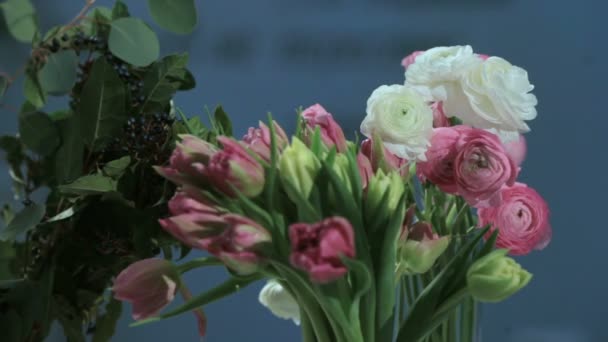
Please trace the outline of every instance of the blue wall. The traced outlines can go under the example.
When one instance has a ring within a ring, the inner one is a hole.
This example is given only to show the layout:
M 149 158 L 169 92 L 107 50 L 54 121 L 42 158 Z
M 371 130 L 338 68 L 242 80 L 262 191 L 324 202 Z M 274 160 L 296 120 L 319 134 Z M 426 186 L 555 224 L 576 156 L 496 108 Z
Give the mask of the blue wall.
M 535 280 L 523 291 L 505 303 L 483 307 L 484 341 L 501 342 L 584 342 L 608 341 L 605 323 L 608 312 L 607 277 L 602 249 L 608 236 L 604 216 L 608 186 L 604 168 L 608 165 L 605 128 L 608 123 L 605 104 L 608 76 L 605 14 L 608 7 L 604 1 L 582 0 L 461 0 L 267 0 L 245 1 L 207 0 L 200 3 L 202 24 L 192 36 L 182 37 L 162 33 L 161 38 L 166 52 L 188 50 L 191 54 L 191 67 L 198 80 L 198 89 L 177 97 L 178 103 L 189 114 L 204 114 L 204 107 L 222 103 L 235 120 L 239 133 L 270 111 L 288 128 L 294 123 L 294 108 L 320 102 L 331 111 L 349 132 L 356 130 L 364 114 L 367 97 L 378 85 L 404 82 L 400 59 L 409 51 L 444 44 L 471 44 L 477 52 L 501 56 L 527 69 L 539 100 L 539 117 L 531 124 L 533 131 L 528 135 L 529 157 L 524 166 L 522 180 L 534 186 L 551 204 L 554 241 L 545 251 L 520 259 L 521 263 L 535 274 Z M 289 322 L 276 319 L 256 303 L 260 284 L 206 309 L 210 324 L 208 341 L 300 341 L 298 329 Z M 193 317 L 187 315 L 144 328 L 128 328 L 129 317 L 123 319 L 114 341 L 197 341 Z M 68 20 L 78 11 L 81 1 L 39 0 L 38 4 L 45 27 Z M 0 40 L 0 70 L 15 70 L 28 51 L 3 36 Z M 193 290 L 199 290 L 217 283 L 224 275 L 220 270 L 193 274 L 190 280 Z M 16 131 L 15 114 L 3 109 L 0 118 L 0 134 Z M 8 176 L 0 178 L 0 199 L 10 199 Z M 143 1 L 127 1 L 135 14 L 147 16 Z M 8 104 L 20 105 L 19 91 L 11 90 Z M 64 341 L 59 332 L 51 341 Z

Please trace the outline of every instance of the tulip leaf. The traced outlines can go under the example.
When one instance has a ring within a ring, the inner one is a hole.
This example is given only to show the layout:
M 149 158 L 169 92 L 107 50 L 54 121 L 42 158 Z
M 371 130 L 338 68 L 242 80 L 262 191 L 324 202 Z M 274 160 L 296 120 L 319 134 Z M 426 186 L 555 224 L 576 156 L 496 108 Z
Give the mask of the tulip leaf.
M 72 88 L 77 78 L 78 62 L 78 58 L 73 50 L 65 50 L 51 54 L 48 58 L 42 69 L 38 73 L 38 78 L 41 86 L 48 94 L 57 96 L 67 94 Z
M 196 26 L 198 21 L 196 8 L 194 0 L 148 0 L 148 5 L 153 19 L 160 27 L 169 31 L 179 34 L 187 34 L 192 32 Z
M 215 108 L 213 120 L 214 121 L 214 125 L 218 130 L 220 135 L 233 136 L 233 130 L 232 123 L 229 117 L 225 111 L 224 111 L 222 105 Z
M 21 113 L 19 116 L 19 131 L 21 140 L 29 149 L 42 156 L 47 156 L 54 152 L 60 145 L 60 136 L 58 128 L 47 114 L 40 112 L 33 112 L 29 113 Z
M 139 321 L 130 325 L 133 327 L 142 325 L 176 316 L 183 313 L 191 311 L 235 293 L 239 291 L 243 288 L 260 279 L 261 277 L 257 275 L 253 276 L 245 277 L 233 277 L 220 285 L 211 289 L 208 291 L 196 296 L 177 308 L 159 316 Z
M 27 43 L 31 42 L 38 31 L 38 26 L 35 9 L 30 0 L 8 0 L 0 4 L 0 9 L 2 9 L 5 21 L 9 31 L 14 38 L 20 42 Z
M 0 231 L 0 241 L 11 241 L 20 235 L 34 229 L 42 220 L 45 214 L 46 208 L 44 205 L 36 204 L 32 204 L 27 206 L 21 211 L 15 215 L 15 216 L 5 228 Z
M 108 45 L 110 50 L 115 56 L 136 67 L 145 67 L 157 60 L 160 54 L 160 44 L 157 35 L 140 19 L 128 17 L 115 20 L 111 22 L 111 28 L 108 40 Z

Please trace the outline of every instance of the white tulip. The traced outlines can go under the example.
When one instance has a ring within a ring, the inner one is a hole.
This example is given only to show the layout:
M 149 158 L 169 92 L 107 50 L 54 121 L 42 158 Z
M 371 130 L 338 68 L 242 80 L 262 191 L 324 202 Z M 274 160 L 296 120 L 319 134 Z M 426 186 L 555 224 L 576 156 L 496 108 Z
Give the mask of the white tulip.
M 283 319 L 291 319 L 296 325 L 300 325 L 300 309 L 298 304 L 288 291 L 283 288 L 284 287 L 274 280 L 269 280 L 260 293 L 258 298 L 260 303 L 267 308 L 276 316 Z

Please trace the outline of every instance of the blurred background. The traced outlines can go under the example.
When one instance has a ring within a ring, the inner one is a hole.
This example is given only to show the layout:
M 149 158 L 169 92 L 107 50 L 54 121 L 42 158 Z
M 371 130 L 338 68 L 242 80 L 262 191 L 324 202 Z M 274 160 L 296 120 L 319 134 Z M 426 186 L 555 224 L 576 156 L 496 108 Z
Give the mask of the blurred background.
M 293 127 L 296 107 L 320 103 L 331 111 L 347 132 L 356 132 L 363 117 L 368 96 L 378 85 L 404 82 L 401 58 L 413 51 L 440 45 L 471 44 L 476 52 L 503 57 L 527 70 L 539 101 L 538 118 L 531 123 L 532 133 L 527 135 L 529 151 L 520 179 L 536 188 L 547 200 L 552 208 L 553 240 L 549 248 L 518 260 L 536 276 L 528 287 L 505 303 L 483 306 L 483 341 L 502 342 L 608 342 L 608 331 L 604 325 L 608 316 L 608 280 L 603 252 L 608 234 L 605 217 L 608 155 L 605 151 L 608 116 L 603 101 L 607 90 L 608 68 L 604 59 L 608 52 L 605 16 L 608 5 L 604 0 L 326 0 L 266 0 L 246 1 L 207 0 L 199 2 L 200 26 L 191 36 L 178 36 L 159 31 L 164 52 L 190 51 L 190 68 L 199 82 L 195 90 L 177 96 L 177 104 L 188 114 L 205 116 L 205 106 L 211 108 L 221 103 L 234 120 L 238 136 L 270 111 L 284 127 Z M 207 341 L 300 341 L 299 329 L 290 322 L 274 318 L 256 299 L 261 283 L 243 290 L 240 294 L 208 306 L 209 330 Z M 130 318 L 126 312 L 113 341 L 197 341 L 194 317 L 187 315 L 141 328 L 129 328 Z M 35 0 L 43 29 L 69 21 L 81 8 L 85 1 Z M 0 35 L 0 70 L 12 72 L 21 66 L 28 53 L 28 48 L 13 41 L 4 31 Z M 9 109 L 21 105 L 21 84 L 17 83 L 7 94 L 4 108 L 0 108 L 0 134 L 12 134 L 17 131 L 16 115 Z M 224 271 L 210 270 L 186 277 L 194 293 L 212 286 L 225 277 Z M 2 202 L 12 197 L 5 164 L 0 165 L 0 192 Z M 126 1 L 134 15 L 150 19 L 144 1 Z M 56 328 L 50 341 L 65 341 L 60 330 Z M 112 0 L 98 0 L 99 5 L 112 6 Z

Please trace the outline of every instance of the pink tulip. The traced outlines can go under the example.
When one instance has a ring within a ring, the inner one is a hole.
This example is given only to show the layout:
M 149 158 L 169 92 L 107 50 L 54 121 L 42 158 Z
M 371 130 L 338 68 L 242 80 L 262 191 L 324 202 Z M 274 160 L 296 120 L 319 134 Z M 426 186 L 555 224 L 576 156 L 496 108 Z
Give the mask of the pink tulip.
M 170 165 L 166 167 L 155 167 L 156 171 L 162 176 L 179 185 L 189 184 L 193 185 L 204 186 L 206 179 L 204 172 L 204 165 L 206 165 L 213 154 L 217 153 L 217 148 L 211 144 L 193 135 L 183 135 L 180 143 L 179 141 L 170 158 Z
M 223 216 L 226 226 L 223 232 L 214 239 L 212 243 L 208 246 L 208 251 L 223 261 L 231 269 L 240 274 L 250 274 L 256 271 L 262 259 L 260 253 L 263 245 L 271 242 L 271 237 L 269 232 L 254 221 L 242 216 L 232 214 L 228 214 Z
M 346 266 L 341 262 L 341 257 L 346 257 L 353 258 L 355 255 L 355 242 L 354 232 L 351 224 L 345 219 L 341 217 L 331 217 L 315 224 L 301 223 L 296 223 L 289 226 L 289 235 L 291 243 L 292 251 L 290 258 L 291 264 L 296 267 L 305 271 L 309 274 L 311 281 L 318 283 L 328 283 L 340 278 L 346 274 L 348 270 Z
M 457 145 L 458 152 L 453 162 L 454 176 L 458 194 L 464 198 L 469 204 L 479 207 L 484 206 L 488 203 L 495 204 L 500 201 L 500 189 L 505 185 L 512 185 L 517 177 L 518 169 L 514 162 L 507 154 L 502 144 L 496 135 L 481 129 L 470 129 L 461 135 Z
M 404 68 L 407 69 L 409 66 L 410 65 L 414 63 L 416 58 L 417 57 L 423 53 L 425 52 L 423 51 L 414 51 L 414 52 L 404 58 L 401 63 Z
M 522 135 L 520 135 L 518 140 L 515 140 L 504 144 L 505 149 L 507 153 L 515 163 L 517 166 L 521 166 L 526 157 L 527 149 L 526 138 Z
M 481 208 L 478 212 L 480 228 L 491 224 L 491 233 L 495 230 L 499 231 L 496 243 L 496 247 L 508 249 L 512 255 L 524 255 L 529 253 L 533 250 L 540 250 L 546 247 L 551 240 L 552 232 L 549 220 L 549 207 L 542 197 L 533 189 L 521 183 L 516 183 L 510 187 L 504 187 L 501 191 L 502 203 L 496 207 Z
M 210 181 L 217 189 L 230 196 L 235 196 L 235 188 L 247 197 L 254 197 L 260 194 L 264 187 L 264 169 L 260 163 L 252 156 L 247 151 L 240 143 L 225 136 L 221 136 L 216 139 L 223 145 L 223 149 L 212 156 L 204 171 Z
M 374 173 L 372 167 L 371 163 L 367 156 L 360 152 L 357 156 L 357 163 L 361 180 L 362 182 L 362 189 L 366 189 L 369 182 Z
M 259 124 L 259 128 L 250 127 L 247 134 L 242 138 L 242 143 L 256 153 L 259 157 L 268 162 L 271 162 L 271 131 L 269 127 L 261 121 Z M 273 121 L 275 136 L 275 141 L 277 148 L 279 154 L 289 143 L 289 139 L 283 129 L 274 121 Z
M 431 104 L 431 107 L 433 111 L 433 127 L 437 128 L 440 127 L 449 127 L 450 125 L 449 119 L 447 117 L 444 112 L 443 107 L 443 103 L 441 102 L 435 102 Z
M 206 250 L 211 243 L 214 237 L 222 231 L 226 223 L 219 210 L 183 192 L 177 192 L 169 203 L 169 207 L 170 211 L 173 216 L 168 218 L 159 220 L 162 227 L 179 241 L 192 248 Z
M 122 301 L 132 302 L 133 308 L 132 316 L 136 321 L 158 315 L 160 311 L 172 302 L 179 286 L 179 277 L 172 263 L 163 259 L 152 258 L 139 261 L 132 264 L 120 273 L 115 280 L 113 288 L 115 298 Z
M 372 168 L 375 173 L 378 169 L 382 169 L 386 173 L 398 170 L 403 177 L 407 176 L 409 169 L 407 166 L 407 160 L 398 157 L 387 149 L 382 143 L 376 143 L 371 139 L 367 139 L 362 142 L 360 152 L 366 156 L 370 160 Z
M 335 146 L 338 152 L 344 152 L 348 148 L 344 134 L 341 128 L 333 118 L 331 114 L 324 109 L 320 104 L 316 104 L 302 111 L 302 117 L 306 125 L 305 138 L 306 142 L 309 144 L 312 137 L 317 127 L 319 127 L 322 141 L 327 147 L 331 147 Z

